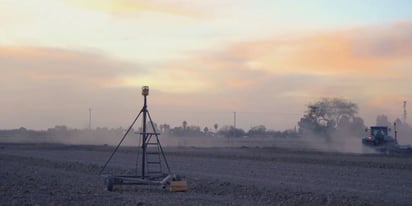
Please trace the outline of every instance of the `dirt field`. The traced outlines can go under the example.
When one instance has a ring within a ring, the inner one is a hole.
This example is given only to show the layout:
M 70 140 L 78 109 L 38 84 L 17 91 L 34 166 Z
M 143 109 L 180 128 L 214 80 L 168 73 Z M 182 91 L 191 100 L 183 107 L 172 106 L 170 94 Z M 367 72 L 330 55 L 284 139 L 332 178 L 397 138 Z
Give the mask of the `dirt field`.
M 172 193 L 155 186 L 115 186 L 114 192 L 104 191 L 103 178 L 97 174 L 113 149 L 107 146 L 80 146 L 53 144 L 20 144 L 2 143 L 0 147 L 0 205 L 412 205 L 412 157 L 408 156 L 373 154 L 346 154 L 319 152 L 298 149 L 256 148 L 166 148 L 166 153 L 173 172 L 186 175 L 189 185 L 189 191 L 184 193 Z M 120 151 L 109 166 L 110 172 L 122 173 L 135 169 L 133 162 L 137 156 L 131 147 Z

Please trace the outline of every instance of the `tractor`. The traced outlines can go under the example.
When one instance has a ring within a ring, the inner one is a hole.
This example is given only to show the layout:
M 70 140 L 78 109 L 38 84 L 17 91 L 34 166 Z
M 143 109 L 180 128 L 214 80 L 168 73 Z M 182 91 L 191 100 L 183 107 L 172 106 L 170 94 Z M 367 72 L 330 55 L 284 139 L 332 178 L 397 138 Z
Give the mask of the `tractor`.
M 385 126 L 374 126 L 365 129 L 365 132 L 369 132 L 368 136 L 362 139 L 362 143 L 366 148 L 370 148 L 378 152 L 389 153 L 411 153 L 412 155 L 412 147 L 408 145 L 399 145 L 397 140 L 397 136 L 396 123 L 394 123 L 394 129 L 395 137 L 390 136 L 389 133 L 391 129 Z
M 368 137 L 362 139 L 362 143 L 365 145 L 370 146 L 381 146 L 387 144 L 397 144 L 397 140 L 388 134 L 390 132 L 390 128 L 389 128 L 385 126 L 373 126 L 368 129 L 364 130 L 367 132 L 369 130 L 370 132 Z

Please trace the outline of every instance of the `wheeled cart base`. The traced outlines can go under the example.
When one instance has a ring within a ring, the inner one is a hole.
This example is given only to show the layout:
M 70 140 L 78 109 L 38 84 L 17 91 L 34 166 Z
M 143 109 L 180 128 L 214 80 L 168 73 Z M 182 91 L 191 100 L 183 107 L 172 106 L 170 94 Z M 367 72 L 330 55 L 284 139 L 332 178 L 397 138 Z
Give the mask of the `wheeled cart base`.
M 151 177 L 149 178 L 147 177 L 143 179 L 141 176 L 119 176 L 105 175 L 101 175 L 106 178 L 105 179 L 104 184 L 105 182 L 105 189 L 108 191 L 113 191 L 114 185 L 145 185 L 160 186 L 164 189 L 165 189 L 170 186 L 170 191 L 187 191 L 187 185 L 186 180 L 178 175 L 166 174 L 165 175 L 156 177 Z

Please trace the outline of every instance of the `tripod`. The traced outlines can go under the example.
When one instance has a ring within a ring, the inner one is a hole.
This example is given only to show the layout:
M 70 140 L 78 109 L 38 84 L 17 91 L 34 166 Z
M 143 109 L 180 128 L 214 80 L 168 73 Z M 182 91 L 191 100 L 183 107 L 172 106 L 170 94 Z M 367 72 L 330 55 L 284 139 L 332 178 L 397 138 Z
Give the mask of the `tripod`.
M 166 185 L 173 177 L 162 147 L 158 138 L 159 134 L 157 132 L 147 107 L 147 97 L 149 93 L 149 88 L 145 85 L 142 89 L 142 94 L 144 97 L 144 105 L 128 129 L 103 166 L 99 173 L 101 175 L 115 154 L 126 137 L 130 132 L 138 119 L 142 115 L 143 126 L 140 133 L 141 137 L 142 160 L 141 165 L 141 175 L 129 176 L 122 176 L 104 175 L 106 178 L 105 182 L 107 187 L 107 190 L 112 191 L 114 184 L 129 184 L 152 185 Z M 167 169 L 167 173 L 163 173 L 162 168 L 162 158 Z M 148 132 L 148 122 L 150 127 L 153 132 Z

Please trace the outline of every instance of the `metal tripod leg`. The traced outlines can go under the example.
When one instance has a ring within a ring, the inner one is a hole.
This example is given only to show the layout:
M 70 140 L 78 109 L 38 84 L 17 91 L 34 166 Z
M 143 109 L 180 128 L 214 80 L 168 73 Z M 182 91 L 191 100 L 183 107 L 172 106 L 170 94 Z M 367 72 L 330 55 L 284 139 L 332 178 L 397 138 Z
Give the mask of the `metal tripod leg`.
M 139 117 L 142 113 L 144 109 L 141 109 L 139 113 L 130 126 L 127 131 L 124 135 L 121 140 L 118 144 L 116 148 L 114 150 L 111 155 L 106 162 L 102 169 L 100 170 L 99 175 L 101 175 L 104 170 L 107 166 L 110 161 L 113 157 L 114 155 L 117 151 L 121 144 L 124 140 L 125 138 L 133 127 L 135 123 Z

